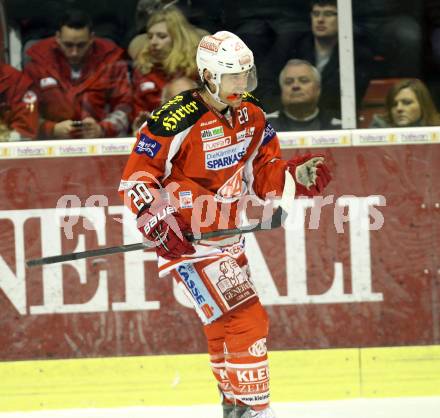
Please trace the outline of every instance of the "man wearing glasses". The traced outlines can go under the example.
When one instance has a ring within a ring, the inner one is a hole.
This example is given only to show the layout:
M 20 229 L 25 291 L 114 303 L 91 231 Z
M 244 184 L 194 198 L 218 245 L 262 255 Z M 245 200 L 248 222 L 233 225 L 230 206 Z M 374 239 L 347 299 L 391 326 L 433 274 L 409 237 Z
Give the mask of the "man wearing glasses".
M 338 23 L 337 0 L 312 0 L 310 15 L 311 31 L 298 40 L 289 54 L 289 58 L 301 59 L 309 62 L 318 69 L 321 76 L 321 94 L 319 102 L 319 108 L 338 117 L 340 116 L 340 86 L 339 63 L 338 40 Z M 372 60 L 372 55 L 370 51 L 364 48 L 359 45 L 354 52 L 355 56 L 356 96 L 358 101 L 361 100 L 369 82 Z
M 38 42 L 26 51 L 31 61 L 25 66 L 25 71 L 35 83 L 41 106 L 40 138 L 87 138 L 112 137 L 125 135 L 130 124 L 131 104 L 131 90 L 128 77 L 128 69 L 123 57 L 124 51 L 111 41 L 93 36 L 91 18 L 82 11 L 71 10 L 63 17 L 55 36 Z

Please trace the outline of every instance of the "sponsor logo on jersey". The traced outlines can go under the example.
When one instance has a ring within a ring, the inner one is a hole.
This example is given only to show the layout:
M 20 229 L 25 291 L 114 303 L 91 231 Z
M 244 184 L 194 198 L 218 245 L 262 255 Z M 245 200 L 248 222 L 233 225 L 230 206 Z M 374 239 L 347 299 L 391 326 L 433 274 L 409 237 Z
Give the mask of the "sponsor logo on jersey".
M 156 154 L 157 154 L 161 147 L 161 144 L 153 139 L 144 134 L 141 134 L 140 139 L 137 145 L 136 144 L 135 152 L 138 154 L 145 154 L 151 158 L 154 158 Z
M 162 124 L 164 128 L 168 131 L 177 130 L 178 124 L 181 120 L 186 118 L 189 114 L 193 113 L 198 110 L 197 105 L 195 101 L 192 101 L 186 105 L 182 105 L 174 111 L 169 111 L 169 116 L 163 118 Z
M 261 338 L 249 347 L 248 351 L 252 356 L 257 357 L 262 357 L 266 355 L 267 353 L 266 338 Z
M 231 144 L 231 137 L 224 137 L 226 138 L 221 138 L 217 140 L 206 142 L 203 143 L 203 151 L 210 151 L 221 148 L 227 146 Z
M 159 109 L 155 110 L 151 116 L 152 121 L 156 121 L 158 120 L 160 115 L 165 112 L 168 108 L 174 104 L 178 104 L 182 101 L 184 97 L 182 95 L 178 95 L 173 98 L 160 107 Z
M 236 133 L 236 135 L 237 141 L 241 141 L 245 139 L 247 139 L 253 137 L 255 131 L 255 127 L 251 126 L 253 127 L 248 127 L 245 129 Z
M 180 265 L 177 270 L 180 275 L 184 281 L 191 293 L 194 299 L 197 303 L 200 306 L 206 302 L 206 300 L 198 286 L 193 279 L 193 276 L 197 274 L 194 270 L 193 266 L 188 264 L 186 265 Z
M 203 268 L 203 273 L 206 277 L 213 285 L 217 295 L 220 296 L 224 304 L 229 310 L 243 303 L 256 295 L 256 291 L 254 286 L 250 279 L 248 274 L 245 268 L 240 267 L 235 259 L 229 256 L 225 256 Z
M 207 152 L 205 155 L 205 168 L 209 170 L 219 170 L 237 165 L 239 161 L 243 158 L 250 143 L 248 139 L 237 144 L 215 151 Z
M 179 199 L 180 207 L 184 209 L 187 208 L 193 208 L 193 201 L 192 192 L 190 191 L 180 191 L 179 194 Z
M 237 370 L 237 376 L 239 383 L 250 383 L 263 382 L 268 381 L 269 377 L 269 371 L 267 366 L 265 367 L 248 369 L 246 370 Z
M 271 141 L 276 135 L 276 132 L 272 126 L 271 126 L 270 122 L 266 121 L 266 124 L 263 136 L 263 142 L 262 144 L 264 145 Z
M 229 247 L 223 248 L 222 247 L 222 252 L 227 253 L 235 258 L 236 258 L 241 254 L 244 252 L 244 241 L 240 241 L 240 242 L 233 245 Z M 248 276 L 250 275 L 249 273 Z
M 223 126 L 218 126 L 209 129 L 203 130 L 201 132 L 201 137 L 202 141 L 206 141 L 219 138 L 225 135 L 224 134 Z
M 265 390 L 266 392 L 265 394 L 259 395 L 250 395 L 246 396 L 240 395 L 240 401 L 246 404 L 261 403 L 265 403 L 268 399 L 269 401 L 269 395 L 268 388 L 269 390 L 268 381 L 267 383 L 255 385 L 255 384 L 249 387 L 249 390 L 246 390 L 246 387 L 242 387 L 242 385 L 239 385 L 239 389 L 240 393 L 254 393 L 256 388 L 259 390 Z
M 180 103 L 184 97 L 181 95 L 177 95 L 172 99 L 167 102 L 160 108 L 156 111 L 154 111 L 150 118 L 155 122 L 159 120 L 160 116 L 166 112 L 168 112 L 167 116 L 163 117 L 162 122 L 162 126 L 168 131 L 172 131 L 176 130 L 180 122 L 188 116 L 195 112 L 199 110 L 198 106 L 196 101 L 192 101 L 188 103 L 182 105 L 172 110 L 168 109 L 173 105 Z
M 228 201 L 232 199 L 236 200 L 236 198 L 242 195 L 242 190 L 244 185 L 243 182 L 243 173 L 244 167 L 242 167 L 232 175 L 218 190 L 216 195 L 216 199 L 220 201 Z
M 209 323 L 218 318 L 222 315 L 222 312 L 208 291 L 201 278 L 192 264 L 187 263 L 185 264 L 181 264 L 176 270 L 182 279 L 191 296 L 196 304 L 196 309 L 199 309 L 199 314 L 203 314 L 206 319 L 206 323 Z
M 211 120 L 206 122 L 202 122 L 200 125 L 201 127 L 206 126 L 212 125 L 213 124 L 219 121 L 216 119 L 213 120 Z
M 40 86 L 42 89 L 45 88 L 59 84 L 58 83 L 58 82 L 55 78 L 51 77 L 48 77 L 40 79 Z

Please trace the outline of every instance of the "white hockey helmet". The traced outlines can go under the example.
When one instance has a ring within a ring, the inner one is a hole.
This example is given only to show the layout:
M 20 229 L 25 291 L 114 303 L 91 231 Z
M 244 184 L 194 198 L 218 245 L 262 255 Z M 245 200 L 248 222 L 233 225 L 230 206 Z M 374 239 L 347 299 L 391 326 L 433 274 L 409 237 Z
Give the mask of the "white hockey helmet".
M 223 76 L 229 74 L 236 74 L 248 72 L 246 91 L 251 93 L 257 86 L 257 80 L 255 67 L 253 53 L 239 37 L 232 33 L 227 31 L 221 31 L 211 35 L 207 35 L 202 38 L 198 46 L 196 58 L 199 75 L 203 83 L 205 84 L 204 71 L 206 69 L 212 73 L 212 81 L 216 87 L 216 92 L 211 92 L 206 85 L 207 90 L 217 101 L 222 102 L 218 96 Z

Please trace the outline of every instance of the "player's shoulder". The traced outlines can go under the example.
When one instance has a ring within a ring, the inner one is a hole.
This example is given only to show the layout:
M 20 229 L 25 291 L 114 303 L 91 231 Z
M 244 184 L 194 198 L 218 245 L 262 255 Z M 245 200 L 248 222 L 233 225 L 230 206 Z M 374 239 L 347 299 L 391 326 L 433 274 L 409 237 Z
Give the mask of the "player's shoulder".
M 264 115 L 265 112 L 263 106 L 263 105 L 259 99 L 254 95 L 251 93 L 247 92 L 246 91 L 242 97 L 242 103 L 245 104 L 250 104 L 257 109 L 262 111 Z
M 175 96 L 153 112 L 147 122 L 149 130 L 154 134 L 160 136 L 173 136 L 181 132 L 194 125 L 209 109 L 199 100 L 195 94 L 195 90 L 187 90 Z

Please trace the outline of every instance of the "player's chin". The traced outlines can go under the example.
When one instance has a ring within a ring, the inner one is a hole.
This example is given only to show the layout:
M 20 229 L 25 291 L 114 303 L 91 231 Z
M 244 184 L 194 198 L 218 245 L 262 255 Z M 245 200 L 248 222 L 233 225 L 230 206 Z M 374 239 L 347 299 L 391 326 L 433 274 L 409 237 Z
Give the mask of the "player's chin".
M 240 106 L 242 101 L 242 95 L 240 94 L 232 94 L 226 97 L 228 103 L 231 107 L 235 108 Z

